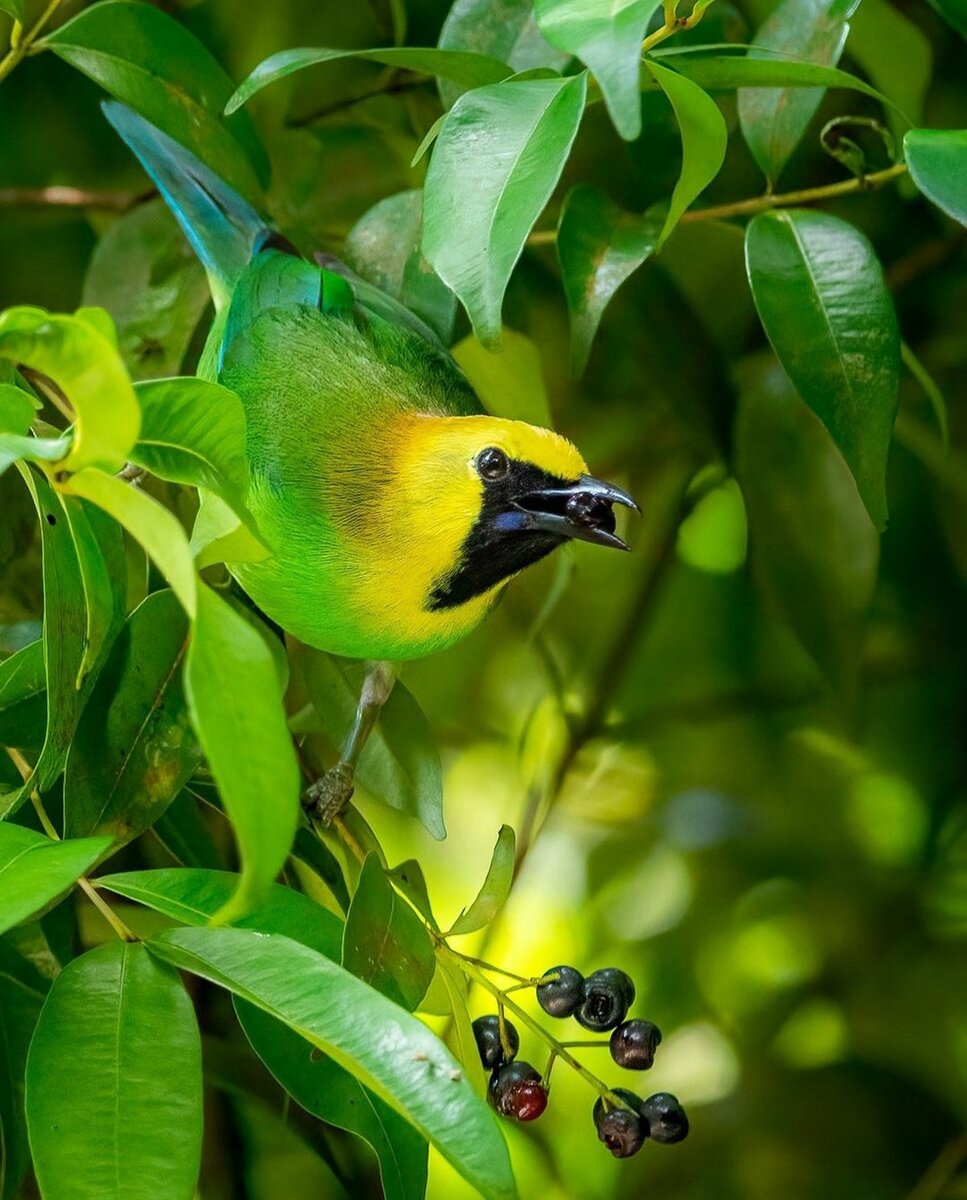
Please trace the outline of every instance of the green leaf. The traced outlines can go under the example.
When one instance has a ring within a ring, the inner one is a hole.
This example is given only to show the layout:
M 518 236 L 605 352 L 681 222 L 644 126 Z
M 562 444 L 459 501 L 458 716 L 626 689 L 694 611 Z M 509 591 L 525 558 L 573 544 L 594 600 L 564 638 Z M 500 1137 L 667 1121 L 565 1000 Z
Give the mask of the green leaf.
M 635 140 L 641 133 L 641 104 L 639 90 L 642 57 L 641 46 L 652 14 L 658 6 L 658 0 L 570 0 L 535 0 L 535 16 L 541 32 L 553 46 L 580 59 L 591 71 L 600 88 L 610 116 L 620 136 L 626 140 Z
M 304 1109 L 328 1124 L 348 1131 L 364 1139 L 378 1156 L 384 1200 L 423 1200 L 427 1179 L 428 1143 L 411 1124 L 329 1057 L 313 1053 L 304 1038 L 258 1008 L 237 999 L 236 1008 L 240 1023 L 253 1048 L 275 1079 Z
M 39 639 L 24 647 L 0 663 L 0 744 L 23 749 L 32 743 L 34 730 L 44 728 L 46 713 L 46 678 L 43 639 Z
M 391 870 L 386 871 L 387 877 L 435 930 L 440 930 L 433 913 L 425 878 L 419 862 L 414 859 L 407 859 Z
M 85 9 L 44 39 L 42 44 L 103 87 L 114 98 L 125 103 L 190 150 L 221 177 L 257 205 L 268 174 L 267 159 L 246 113 L 225 122 L 220 116 L 234 85 L 218 62 L 184 26 L 154 6 L 123 0 L 107 0 Z
M 149 595 L 128 620 L 115 643 L 80 720 L 67 763 L 64 788 L 65 830 L 69 837 L 99 833 L 110 834 L 118 844 L 129 841 L 154 824 L 201 763 L 201 752 L 191 726 L 181 681 L 181 669 L 188 643 L 188 621 L 173 592 L 165 590 Z
M 438 968 L 448 997 L 452 1021 L 449 1042 L 452 1050 L 475 1090 L 482 1097 L 486 1097 L 488 1081 L 481 1064 L 468 1006 L 468 989 L 466 980 L 448 957 L 442 953 L 438 955 Z
M 503 295 L 528 235 L 559 180 L 578 129 L 585 102 L 587 74 L 564 79 L 528 79 L 479 88 L 460 97 L 447 115 L 435 144 L 425 183 L 423 250 L 430 263 L 463 304 L 482 343 L 498 339 Z
M 845 46 L 849 28 L 848 20 L 860 0 L 782 0 L 757 33 L 755 41 L 759 49 L 750 52 L 751 56 L 762 57 L 764 51 L 779 51 L 828 67 L 836 67 Z M 753 155 L 771 185 L 775 183 L 806 131 L 822 100 L 822 89 L 793 91 L 740 91 L 738 100 L 740 121 L 744 137 Z
M 770 394 L 760 388 L 744 395 L 738 414 L 736 436 L 737 472 L 748 514 L 751 558 L 761 587 L 829 679 L 849 697 L 855 688 L 862 645 L 861 628 L 876 582 L 879 541 L 849 469 L 824 427 L 803 403 L 788 391 Z
M 109 514 L 140 543 L 166 579 L 190 617 L 194 617 L 196 608 L 196 579 L 193 561 L 183 529 L 175 516 L 147 494 L 116 477 L 89 468 L 71 477 L 69 485 L 71 491 L 90 501 Z
M 967 3 L 963 0 L 930 0 L 932 7 L 946 20 L 948 24 L 960 33 L 962 37 L 967 38 Z
M 23 23 L 25 15 L 25 0 L 0 0 L 0 12 L 4 12 L 16 21 Z
M 244 930 L 222 928 L 171 930 L 149 944 L 153 954 L 225 987 L 277 1018 L 344 1067 L 413 1124 L 486 1200 L 511 1200 L 516 1194 L 507 1150 L 495 1116 L 475 1092 L 450 1054 L 422 1023 L 340 967 L 288 938 L 262 935 Z
M 933 54 L 930 41 L 918 25 L 884 0 L 863 0 L 852 21 L 847 46 L 848 52 L 878 89 L 889 97 L 911 122 L 919 122 L 933 67 Z M 891 112 L 891 126 L 898 137 L 907 123 Z
M 392 67 L 450 79 L 464 87 L 473 88 L 498 82 L 513 73 L 506 64 L 488 56 L 464 51 L 411 47 L 395 47 L 375 49 L 337 49 L 320 47 L 285 50 L 271 56 L 258 65 L 238 88 L 226 104 L 226 113 L 233 113 L 267 85 L 308 67 L 345 58 L 358 58 Z
M 45 1200 L 76 1200 L 84 1196 L 103 1200 L 155 1200 L 161 1196 L 188 1200 L 194 1193 L 201 1157 L 202 1107 L 201 1043 L 192 1005 L 176 972 L 150 956 L 142 945 L 113 941 L 77 958 L 67 966 L 52 985 L 30 1048 L 26 1080 L 26 1110 L 36 1175 Z
M 199 802 L 193 793 L 185 787 L 152 825 L 152 832 L 177 863 L 190 868 L 217 869 L 224 865 L 226 857 L 215 841 L 202 813 Z
M 572 372 L 577 376 L 585 369 L 595 335 L 606 307 L 621 284 L 655 252 L 659 235 L 665 221 L 664 206 L 657 206 L 641 216 L 624 212 L 599 189 L 590 185 L 578 185 L 566 195 L 561 213 L 556 243 L 570 319 Z
M 427 1174 L 427 1142 L 404 1118 L 366 1088 L 349 1072 L 328 1057 L 311 1050 L 304 1039 L 281 1022 L 240 998 L 234 1000 L 239 1021 L 254 1050 L 284 1089 L 308 1111 L 335 1127 L 346 1129 L 366 1140 L 377 1154 L 386 1200 L 422 1200 Z M 301 914 L 290 912 L 286 932 L 291 939 L 324 953 L 316 942 L 311 909 L 318 906 L 306 904 Z M 338 936 L 335 955 L 338 959 Z
M 26 435 L 35 417 L 35 408 L 30 396 L 21 389 L 9 384 L 0 384 L 0 432 L 13 434 L 22 436 Z
M 272 655 L 258 631 L 208 587 L 198 588 L 198 610 L 185 669 L 185 689 L 193 722 L 238 841 L 242 864 L 238 892 L 216 919 L 228 922 L 260 903 L 283 864 L 291 846 L 299 814 L 300 777 L 283 710 L 280 685 Z
M 375 854 L 366 857 L 347 916 L 343 940 L 342 966 L 409 1011 L 415 1010 L 424 996 L 435 969 L 433 949 L 426 929 L 409 905 L 398 897 Z
M 442 812 L 442 772 L 438 750 L 426 718 L 409 691 L 398 681 L 381 713 L 379 721 L 365 743 L 356 771 L 356 782 L 377 800 L 420 821 L 433 837 L 441 840 L 447 835 Z M 316 714 L 332 746 L 340 747 L 352 727 L 365 673 L 364 665 L 345 659 L 338 659 L 310 649 L 305 656 L 306 681 Z
M 40 372 L 54 381 L 70 401 L 76 413 L 73 440 L 63 466 L 73 472 L 94 464 L 112 472 L 121 468 L 138 435 L 140 414 L 133 388 L 114 345 L 94 329 L 92 323 L 76 317 L 51 315 L 39 309 L 13 308 L 0 316 L 0 357 Z
M 439 44 L 441 49 L 470 51 L 494 57 L 510 66 L 515 73 L 538 68 L 562 69 L 570 56 L 550 46 L 539 30 L 533 10 L 533 0 L 455 0 L 450 8 L 440 33 Z M 439 89 L 445 106 L 450 107 L 463 89 L 441 79 Z
M 908 132 L 904 140 L 904 152 L 912 178 L 922 193 L 952 218 L 967 226 L 967 188 L 964 183 L 967 166 L 967 130 L 943 130 L 915 129 Z
M 20 1187 L 30 1162 L 30 1154 L 23 1104 L 24 1078 L 29 1044 L 45 998 L 46 982 L 28 963 L 5 946 L 0 949 L 0 1148 L 0 1200 L 14 1200 L 23 1194 Z
M 84 280 L 83 303 L 105 308 L 114 319 L 121 355 L 133 379 L 140 379 L 177 374 L 211 295 L 205 274 L 163 200 L 159 198 L 138 205 L 115 220 L 102 235 L 93 252 Z
M 212 493 L 204 492 L 200 498 L 200 504 L 191 535 L 190 548 L 198 571 L 219 562 L 262 562 L 269 554 L 268 549 L 242 521 L 228 505 Z
M 124 599 L 122 582 L 113 572 L 123 557 L 123 545 L 119 530 L 95 508 L 74 497 L 62 496 L 61 503 L 76 555 L 83 591 L 85 615 L 85 644 L 75 683 L 78 690 L 99 661 L 108 641 L 112 640 L 118 625 L 117 617 L 123 610 Z M 101 546 L 110 537 L 114 542 L 112 560 L 109 565 Z
M 246 419 L 242 403 L 235 394 L 219 384 L 197 378 L 173 378 L 139 383 L 135 389 L 142 413 L 141 434 L 130 455 L 131 460 L 162 479 L 211 491 L 240 515 L 246 516 L 245 503 L 250 481 L 246 447 Z
M 69 435 L 58 438 L 42 438 L 0 433 L 0 476 L 10 466 L 19 461 L 56 463 L 64 459 L 69 452 L 72 440 Z
M 657 81 L 672 105 L 682 138 L 682 169 L 671 198 L 669 209 L 658 243 L 658 250 L 678 223 L 681 216 L 692 202 L 717 175 L 724 161 L 728 138 L 728 130 L 718 106 L 703 89 L 683 76 L 650 60 L 645 60 L 646 68 Z
M 793 58 L 754 58 L 751 54 L 746 56 L 693 56 L 682 54 L 674 58 L 674 69 L 708 91 L 742 89 L 844 88 L 860 92 L 895 108 L 888 99 L 873 87 L 849 72 L 814 62 L 806 62 Z
M 78 509 L 80 500 L 56 494 L 42 475 L 23 467 L 20 471 L 27 485 L 39 519 L 43 549 L 44 635 L 47 719 L 44 743 L 30 779 L 23 787 L 0 798 L 0 818 L 19 808 L 32 786 L 44 793 L 61 773 L 78 720 L 96 677 L 96 664 L 91 664 L 87 654 L 91 618 L 86 606 L 85 576 L 103 569 L 112 583 L 109 605 L 97 614 L 96 622 L 108 621 L 106 629 L 102 628 L 102 654 L 106 652 L 116 630 L 123 624 L 123 549 L 118 528 L 94 510 L 84 511 L 92 537 L 81 546 L 75 540 L 67 508 Z M 90 561 L 82 567 L 77 558 L 80 551 L 102 561 L 96 566 Z
M 196 868 L 165 868 L 121 873 L 98 877 L 97 885 L 158 911 L 186 925 L 206 926 L 230 901 L 238 879 L 231 872 Z M 264 903 L 236 921 L 239 927 L 267 934 L 278 933 L 294 938 L 318 953 L 337 962 L 340 958 L 343 934 L 343 922 L 304 894 L 274 883 L 267 891 Z
M 516 844 L 515 831 L 507 824 L 501 826 L 483 885 L 470 907 L 460 913 L 450 930 L 448 936 L 467 934 L 482 928 L 491 922 L 506 902 L 513 880 Z
M 40 911 L 70 890 L 78 878 L 87 872 L 110 845 L 110 838 L 90 838 L 54 841 L 39 833 L 5 821 L 0 824 L 0 934 Z
M 328 888 L 338 906 L 344 913 L 348 910 L 350 899 L 342 869 L 336 856 L 324 842 L 307 828 L 301 828 L 297 831 L 291 854 L 314 872 Z
M 893 303 L 871 245 L 852 225 L 828 214 L 804 209 L 759 214 L 748 226 L 746 237 L 747 271 L 757 309 L 773 348 L 798 391 L 828 428 L 848 464 L 875 526 L 882 528 L 887 521 L 886 464 L 898 400 L 901 343 Z
M 456 298 L 433 271 L 421 253 L 423 192 L 417 189 L 397 194 L 380 201 L 361 217 L 349 232 L 341 255 L 353 270 L 403 304 L 428 324 L 446 345 L 451 341 L 456 310 Z
M 499 348 L 486 349 L 476 337 L 470 335 L 453 347 L 452 354 L 488 411 L 494 416 L 525 421 L 532 424 L 549 427 L 553 426 L 544 379 L 540 353 L 533 341 L 524 335 L 505 327 L 501 333 Z

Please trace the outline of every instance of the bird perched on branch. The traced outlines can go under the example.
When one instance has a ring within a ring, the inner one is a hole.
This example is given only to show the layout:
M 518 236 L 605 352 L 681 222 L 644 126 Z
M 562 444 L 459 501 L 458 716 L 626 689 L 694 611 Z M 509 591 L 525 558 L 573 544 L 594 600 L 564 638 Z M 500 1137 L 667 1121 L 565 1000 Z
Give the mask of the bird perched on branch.
M 615 530 L 614 503 L 637 508 L 627 492 L 592 477 L 577 448 L 555 432 L 486 414 L 472 388 L 435 334 L 408 310 L 334 261 L 308 262 L 241 197 L 184 147 L 121 104 L 105 102 L 105 114 L 159 188 L 207 272 L 217 312 L 198 371 L 238 394 L 246 412 L 251 484 L 248 505 L 270 554 L 263 561 L 226 564 L 243 589 L 272 620 L 309 645 L 340 655 L 374 661 L 353 731 L 323 806 L 344 802 L 362 742 L 393 682 L 388 662 L 416 658 L 449 646 L 470 632 L 492 608 L 510 578 L 572 538 L 625 549 Z

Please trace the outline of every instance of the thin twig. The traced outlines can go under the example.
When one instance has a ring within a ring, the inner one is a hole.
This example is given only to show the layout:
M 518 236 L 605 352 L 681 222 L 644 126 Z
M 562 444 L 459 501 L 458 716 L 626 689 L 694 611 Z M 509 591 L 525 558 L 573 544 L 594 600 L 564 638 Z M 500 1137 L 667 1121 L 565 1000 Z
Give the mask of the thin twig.
M 0 61 L 0 82 L 2 82 L 31 51 L 34 42 L 60 5 L 61 0 L 51 0 L 48 4 L 35 24 L 25 33 L 20 21 L 14 21 L 9 50 Z
M 967 1130 L 945 1144 L 945 1145 L 906 1197 L 906 1200 L 932 1200 L 941 1195 L 947 1184 L 953 1180 L 959 1168 L 967 1158 Z
M 431 76 L 422 76 L 415 79 L 402 79 L 328 104 L 287 122 L 288 128 L 299 128 L 347 110 L 370 99 L 381 96 L 403 94 L 419 90 L 432 81 Z
M 69 186 L 51 186 L 42 188 L 12 187 L 0 189 L 0 206 L 25 208 L 52 207 L 82 208 L 115 212 L 125 212 L 153 196 L 155 191 L 130 192 L 88 189 Z

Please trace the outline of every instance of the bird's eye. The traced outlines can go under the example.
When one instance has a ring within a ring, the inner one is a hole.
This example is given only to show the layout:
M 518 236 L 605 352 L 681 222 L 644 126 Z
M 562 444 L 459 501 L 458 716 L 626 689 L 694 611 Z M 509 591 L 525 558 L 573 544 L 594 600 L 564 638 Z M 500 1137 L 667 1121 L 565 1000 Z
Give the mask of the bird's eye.
M 487 447 L 477 456 L 476 465 L 479 475 L 488 482 L 498 481 L 506 477 L 509 470 L 509 461 L 507 455 L 501 450 L 495 447 Z

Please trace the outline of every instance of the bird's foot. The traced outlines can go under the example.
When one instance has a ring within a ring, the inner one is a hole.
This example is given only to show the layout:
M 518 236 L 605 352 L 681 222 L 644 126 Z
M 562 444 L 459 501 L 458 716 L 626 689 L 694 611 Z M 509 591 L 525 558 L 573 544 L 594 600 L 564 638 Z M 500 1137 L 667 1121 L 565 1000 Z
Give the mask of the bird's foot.
M 349 763 L 340 761 L 319 779 L 305 790 L 302 797 L 303 807 L 312 815 L 328 826 L 342 814 L 354 793 L 354 769 Z

